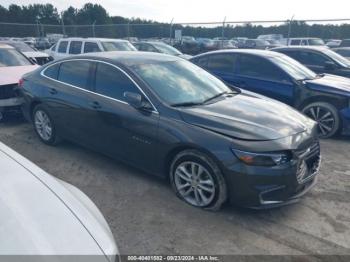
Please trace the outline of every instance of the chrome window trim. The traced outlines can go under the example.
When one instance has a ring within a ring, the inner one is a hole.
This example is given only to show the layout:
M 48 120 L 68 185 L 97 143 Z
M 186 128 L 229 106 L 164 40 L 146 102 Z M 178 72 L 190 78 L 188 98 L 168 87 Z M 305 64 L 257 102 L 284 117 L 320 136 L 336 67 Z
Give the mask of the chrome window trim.
M 137 88 L 146 98 L 151 105 L 152 105 L 153 109 L 151 112 L 158 114 L 159 114 L 158 110 L 157 109 L 146 94 L 144 92 L 141 88 L 124 70 L 117 66 L 111 63 L 99 60 L 93 59 L 75 58 L 71 58 L 73 59 L 68 59 L 63 61 L 59 61 L 55 62 L 43 69 L 40 73 L 40 75 L 46 78 L 59 83 L 87 92 L 96 95 L 115 101 L 120 103 L 130 105 L 127 102 L 120 100 L 107 96 L 82 88 L 77 86 L 54 79 L 45 75 L 45 71 L 49 68 L 57 64 L 66 62 L 75 61 L 87 61 L 99 63 L 103 63 L 111 66 L 115 68 L 124 74 Z

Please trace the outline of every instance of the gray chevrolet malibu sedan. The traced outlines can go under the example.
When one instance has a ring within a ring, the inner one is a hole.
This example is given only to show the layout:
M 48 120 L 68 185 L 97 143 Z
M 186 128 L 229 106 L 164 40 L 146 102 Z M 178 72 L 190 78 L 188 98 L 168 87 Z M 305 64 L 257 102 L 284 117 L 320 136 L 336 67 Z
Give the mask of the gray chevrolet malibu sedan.
M 98 261 L 111 262 L 117 260 L 118 250 L 108 224 L 101 213 L 91 200 L 77 188 L 53 177 L 0 142 L 0 172 L 1 176 L 0 191 L 0 260 L 5 256 L 21 256 L 25 262 L 30 257 L 36 261 L 57 261 L 58 256 L 64 257 L 64 261 Z

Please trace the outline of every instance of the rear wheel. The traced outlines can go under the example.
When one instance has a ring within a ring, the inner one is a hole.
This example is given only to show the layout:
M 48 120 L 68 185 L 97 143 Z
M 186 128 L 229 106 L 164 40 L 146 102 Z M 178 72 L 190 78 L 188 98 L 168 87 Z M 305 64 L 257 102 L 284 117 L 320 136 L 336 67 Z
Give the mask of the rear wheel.
M 177 154 L 173 161 L 170 168 L 170 178 L 173 189 L 178 197 L 187 203 L 193 206 L 215 211 L 220 209 L 221 206 L 225 201 L 227 197 L 227 188 L 225 180 L 219 168 L 211 158 L 196 150 L 186 150 Z
M 32 116 L 34 128 L 41 141 L 49 145 L 55 145 L 60 141 L 56 134 L 56 128 L 52 119 L 46 109 L 43 105 L 38 105 L 34 108 L 33 112 L 33 116 Z
M 338 111 L 333 105 L 326 102 L 316 102 L 310 104 L 303 108 L 302 112 L 306 115 L 312 119 L 317 122 L 318 126 L 319 138 L 328 138 L 333 136 L 341 131 L 341 123 Z

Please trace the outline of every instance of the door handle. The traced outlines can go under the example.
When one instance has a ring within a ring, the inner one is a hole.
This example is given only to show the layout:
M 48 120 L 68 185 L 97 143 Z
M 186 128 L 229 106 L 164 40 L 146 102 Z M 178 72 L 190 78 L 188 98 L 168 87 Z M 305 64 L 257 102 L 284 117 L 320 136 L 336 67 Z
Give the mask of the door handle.
M 101 105 L 96 101 L 92 102 L 91 101 L 90 106 L 94 109 L 100 109 L 101 107 Z
M 49 93 L 53 95 L 57 94 L 58 93 L 56 89 L 52 88 L 50 88 Z

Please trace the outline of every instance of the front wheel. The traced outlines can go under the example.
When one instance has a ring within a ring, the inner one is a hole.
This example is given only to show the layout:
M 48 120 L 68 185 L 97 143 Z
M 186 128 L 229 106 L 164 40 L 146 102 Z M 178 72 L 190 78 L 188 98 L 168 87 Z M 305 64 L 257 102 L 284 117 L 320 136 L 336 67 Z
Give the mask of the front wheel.
M 173 189 L 178 197 L 187 203 L 193 206 L 214 211 L 219 210 L 221 206 L 225 201 L 227 197 L 227 188 L 225 180 L 219 168 L 211 158 L 196 150 L 186 150 L 179 153 L 174 159 L 170 168 L 170 178 Z
M 325 102 L 316 102 L 308 105 L 302 109 L 303 113 L 312 119 L 317 122 L 318 126 L 319 138 L 329 138 L 337 134 L 341 129 L 341 123 L 338 111 L 333 105 Z

